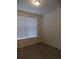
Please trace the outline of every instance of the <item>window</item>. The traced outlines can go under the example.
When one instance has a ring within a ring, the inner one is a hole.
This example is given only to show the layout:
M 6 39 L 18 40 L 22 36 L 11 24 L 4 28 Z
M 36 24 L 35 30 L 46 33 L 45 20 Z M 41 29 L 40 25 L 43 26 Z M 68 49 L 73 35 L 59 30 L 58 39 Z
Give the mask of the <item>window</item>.
M 32 18 L 20 16 L 17 16 L 17 38 L 18 40 L 21 39 L 34 37 L 37 37 L 37 19 L 36 18 Z

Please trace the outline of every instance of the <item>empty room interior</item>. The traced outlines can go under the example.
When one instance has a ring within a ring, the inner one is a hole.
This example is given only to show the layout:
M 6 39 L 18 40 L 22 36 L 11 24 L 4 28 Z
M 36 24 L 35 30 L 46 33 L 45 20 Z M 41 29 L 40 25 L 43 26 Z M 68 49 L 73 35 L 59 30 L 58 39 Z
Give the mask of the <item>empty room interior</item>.
M 17 0 L 17 59 L 61 59 L 61 1 L 59 0 Z

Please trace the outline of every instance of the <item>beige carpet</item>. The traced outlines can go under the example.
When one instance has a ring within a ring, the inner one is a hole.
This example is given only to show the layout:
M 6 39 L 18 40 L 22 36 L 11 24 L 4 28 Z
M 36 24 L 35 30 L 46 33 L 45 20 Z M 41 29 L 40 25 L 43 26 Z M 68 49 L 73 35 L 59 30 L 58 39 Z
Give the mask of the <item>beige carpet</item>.
M 60 58 L 60 50 L 57 49 L 53 47 L 51 47 L 47 45 L 46 44 L 40 43 L 40 44 L 32 45 L 32 46 L 28 46 L 29 47 L 19 48 L 17 49 L 17 59 L 62 59 Z M 22 51 L 24 51 L 22 52 Z M 22 50 L 23 49 L 23 50 Z M 23 54 L 23 55 L 22 55 Z

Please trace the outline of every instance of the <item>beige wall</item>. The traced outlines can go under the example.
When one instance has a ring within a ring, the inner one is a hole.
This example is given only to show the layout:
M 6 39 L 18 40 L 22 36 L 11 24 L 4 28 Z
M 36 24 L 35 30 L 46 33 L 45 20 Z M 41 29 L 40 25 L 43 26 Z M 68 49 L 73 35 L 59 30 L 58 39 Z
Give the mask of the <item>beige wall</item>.
M 19 48 L 32 45 L 35 44 L 40 43 L 42 41 L 38 38 L 31 38 L 27 39 L 19 40 L 17 42 L 17 48 Z
M 43 17 L 43 28 L 44 30 L 43 29 L 44 33 L 44 41 L 43 42 L 47 44 L 55 47 L 61 49 L 61 12 L 60 8 L 56 10 L 51 12 L 51 13 L 48 14 Z
M 17 12 L 17 16 L 23 16 L 28 17 L 37 18 L 38 20 L 38 37 L 34 38 L 32 38 L 21 40 L 17 40 L 17 46 L 18 48 L 31 45 L 34 44 L 41 42 L 43 38 L 42 31 L 42 16 L 40 15 L 38 15 L 26 12 L 19 10 Z

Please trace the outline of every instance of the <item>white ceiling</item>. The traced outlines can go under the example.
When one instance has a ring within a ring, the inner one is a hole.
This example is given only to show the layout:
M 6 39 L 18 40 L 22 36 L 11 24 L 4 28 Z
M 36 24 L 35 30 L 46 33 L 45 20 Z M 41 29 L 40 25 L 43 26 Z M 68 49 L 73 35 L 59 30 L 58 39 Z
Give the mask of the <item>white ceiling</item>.
M 39 0 L 41 1 L 41 5 L 37 7 L 38 6 L 34 6 L 32 2 L 34 1 L 32 0 L 17 0 L 17 9 L 20 10 L 29 12 L 37 14 L 44 15 L 54 10 L 55 10 L 60 7 L 60 3 L 59 0 Z

